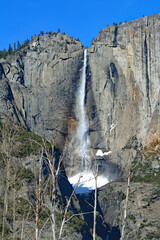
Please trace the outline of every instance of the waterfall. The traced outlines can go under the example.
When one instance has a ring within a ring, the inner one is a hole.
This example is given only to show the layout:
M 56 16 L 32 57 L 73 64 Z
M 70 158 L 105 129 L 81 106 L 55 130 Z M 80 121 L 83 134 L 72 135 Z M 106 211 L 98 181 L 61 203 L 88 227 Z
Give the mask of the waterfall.
M 85 105 L 86 89 L 86 79 L 87 57 L 87 50 L 84 50 L 84 55 L 82 71 L 80 84 L 78 88 L 76 103 L 75 113 L 76 117 L 76 121 L 73 120 L 70 128 L 70 132 L 69 143 L 67 146 L 67 154 L 70 164 L 69 180 L 73 187 L 75 187 L 79 181 L 79 185 L 75 192 L 76 193 L 87 193 L 95 188 L 95 176 L 92 170 L 91 164 L 90 151 L 90 143 L 89 139 L 88 130 L 89 126 L 87 117 Z M 109 182 L 107 178 L 103 176 L 97 176 L 97 187 L 100 187 L 104 185 Z
M 89 126 L 85 107 L 86 87 L 86 79 L 87 57 L 87 50 L 84 50 L 83 65 L 81 72 L 81 76 L 79 85 L 77 90 L 75 106 L 75 118 L 74 120 L 71 116 L 68 132 L 68 141 L 65 147 L 64 155 L 65 155 L 64 159 L 68 159 L 69 167 L 68 171 L 68 175 L 71 176 L 76 173 L 81 172 L 90 168 L 90 145 L 88 133 L 88 128 Z
M 84 53 L 84 59 L 82 71 L 81 82 L 78 91 L 78 93 L 76 105 L 76 117 L 78 121 L 77 131 L 76 133 L 78 142 L 77 151 L 81 159 L 81 168 L 82 170 L 87 169 L 87 166 L 90 165 L 90 161 L 89 144 L 88 128 L 89 126 L 87 117 L 86 112 L 85 106 L 86 80 L 86 76 L 87 58 L 87 51 L 85 48 Z

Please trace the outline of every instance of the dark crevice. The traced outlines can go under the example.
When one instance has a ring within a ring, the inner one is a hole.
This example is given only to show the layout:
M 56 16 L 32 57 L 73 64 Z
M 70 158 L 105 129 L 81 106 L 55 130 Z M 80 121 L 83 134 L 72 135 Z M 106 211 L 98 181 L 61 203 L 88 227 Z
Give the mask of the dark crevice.
M 113 43 L 113 47 L 117 47 L 117 36 L 118 26 L 115 26 L 114 37 Z
M 149 21 L 148 20 L 149 20 L 147 16 L 147 27 L 149 26 Z
M 4 75 L 5 77 L 5 74 L 2 64 L 0 62 L 0 78 L 1 80 Z
M 110 226 L 103 222 L 103 218 L 101 209 L 100 208 L 98 200 L 97 202 L 97 212 L 99 212 L 99 214 L 97 214 L 96 221 L 96 234 L 102 238 L 104 240 L 106 240 L 106 238 L 109 232 L 110 232 Z M 93 212 L 94 200 L 94 191 L 92 191 L 92 192 L 86 195 L 77 195 L 81 208 L 82 213 Z M 88 213 L 90 214 L 84 214 L 84 218 L 87 223 L 92 230 L 93 228 L 93 213 Z
M 151 108 L 150 97 L 149 90 L 150 92 L 150 86 L 149 85 L 150 81 L 148 71 L 148 53 L 147 38 L 147 34 L 145 33 L 144 47 L 145 61 L 146 75 L 146 89 L 148 101 L 149 108 Z
M 24 65 L 22 61 L 23 55 L 19 55 L 20 59 L 20 60 L 18 58 L 16 61 L 19 67 L 23 70 L 24 70 Z M 21 63 L 20 61 L 21 60 Z
M 120 234 L 120 229 L 119 231 L 118 227 L 113 227 L 111 230 L 111 234 L 110 232 L 108 240 L 120 240 L 121 235 Z
M 110 67 L 110 72 L 111 76 L 110 80 L 111 84 L 111 92 L 113 95 L 113 109 L 115 105 L 116 94 L 117 94 L 118 81 L 119 77 L 117 69 L 115 65 L 115 63 L 111 62 Z
M 151 58 L 151 33 L 149 33 L 149 60 L 150 74 L 150 79 L 151 77 L 151 66 L 152 68 L 151 64 L 152 66 L 151 61 L 152 63 Z

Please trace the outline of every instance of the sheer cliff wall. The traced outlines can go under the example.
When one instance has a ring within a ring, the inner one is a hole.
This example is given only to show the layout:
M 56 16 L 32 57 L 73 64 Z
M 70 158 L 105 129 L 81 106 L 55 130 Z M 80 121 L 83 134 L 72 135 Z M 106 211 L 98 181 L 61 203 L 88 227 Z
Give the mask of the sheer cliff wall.
M 158 135 L 160 123 L 159 103 L 160 99 L 160 14 L 146 17 L 116 26 L 107 27 L 99 33 L 99 35 L 92 41 L 92 45 L 88 51 L 88 69 L 87 104 L 90 122 L 90 137 L 93 148 L 100 149 L 109 149 L 114 152 L 124 148 L 128 140 L 135 135 L 144 145 L 155 135 Z
M 82 66 L 83 52 L 83 45 L 78 41 L 64 34 L 59 33 L 56 33 L 44 36 L 36 36 L 27 48 L 6 59 L 1 60 L 1 83 L 3 91 L 0 96 L 1 100 L 1 112 L 7 113 L 9 115 L 15 115 L 22 123 L 22 118 L 26 126 L 32 131 L 40 135 L 49 139 L 54 135 L 59 143 L 67 137 L 67 125 L 70 118 L 74 116 L 74 102 L 76 89 L 77 89 L 81 73 L 80 70 Z
M 130 139 L 135 136 L 145 145 L 152 136 L 158 134 L 160 119 L 159 111 L 160 89 L 160 14 L 146 17 L 116 26 L 107 27 L 92 41 L 92 45 L 88 50 L 88 58 L 86 96 L 86 101 L 87 111 L 89 118 L 91 147 L 94 149 L 111 150 L 112 154 L 111 161 L 120 162 L 119 157 L 114 154 L 124 148 Z M 36 36 L 26 49 L 24 49 L 12 56 L 0 60 L 0 100 L 1 112 L 10 115 L 15 115 L 20 122 L 36 133 L 48 139 L 53 136 L 57 136 L 57 141 L 61 146 L 68 133 L 68 125 L 71 119 L 75 119 L 74 110 L 75 98 L 80 78 L 83 56 L 84 47 L 80 42 L 64 34 L 58 33 L 44 36 Z M 127 156 L 120 157 L 127 160 Z M 124 166 L 127 163 L 123 160 Z

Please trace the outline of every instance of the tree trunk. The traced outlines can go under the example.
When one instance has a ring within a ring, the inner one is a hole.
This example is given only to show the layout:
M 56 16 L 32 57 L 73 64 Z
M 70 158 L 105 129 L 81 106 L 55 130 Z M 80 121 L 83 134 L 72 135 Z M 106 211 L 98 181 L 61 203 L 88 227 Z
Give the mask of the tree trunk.
M 15 203 L 16 199 L 15 184 L 15 177 L 16 177 L 14 173 L 13 180 L 13 240 L 17 239 L 15 237 L 15 232 L 16 226 L 15 228 L 15 223 L 16 215 L 15 217 L 16 213 L 16 204 Z
M 8 209 L 8 192 L 9 188 L 10 174 L 10 160 L 11 159 L 7 158 L 6 163 L 6 185 L 5 189 L 4 204 L 3 218 L 2 227 L 2 240 L 6 239 L 4 238 L 5 236 L 5 228 L 7 215 Z
M 55 218 L 55 206 L 53 205 L 55 205 L 53 201 L 52 204 L 51 203 L 52 206 L 51 207 L 52 211 L 51 209 L 52 213 L 51 211 L 52 225 L 52 230 L 53 240 L 56 240 L 55 225 L 55 221 L 56 223 Z
M 39 240 L 39 217 L 41 206 L 41 193 L 42 177 L 42 164 L 43 152 L 43 148 L 42 150 L 42 155 L 41 153 L 40 163 L 38 175 L 38 181 L 37 179 L 38 183 L 36 185 L 37 196 L 36 199 L 37 197 L 36 202 L 37 200 L 36 205 L 36 240 Z
M 93 229 L 93 240 L 96 240 L 96 216 L 97 202 L 97 173 L 96 171 L 95 180 L 95 192 L 94 197 L 95 195 L 94 199 L 95 197 L 94 202 L 94 214 Z

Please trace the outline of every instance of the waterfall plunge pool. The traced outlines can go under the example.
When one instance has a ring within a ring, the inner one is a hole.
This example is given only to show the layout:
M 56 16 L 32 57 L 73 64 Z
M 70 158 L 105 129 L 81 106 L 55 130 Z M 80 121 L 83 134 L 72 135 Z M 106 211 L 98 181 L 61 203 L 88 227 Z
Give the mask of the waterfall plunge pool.
M 75 191 L 76 194 L 85 194 L 89 193 L 93 190 L 95 189 L 95 178 L 92 171 L 84 171 L 82 172 L 77 174 L 73 176 L 68 178 L 69 181 L 72 185 L 74 189 L 79 181 L 79 183 L 78 186 Z M 109 181 L 108 178 L 104 177 L 103 175 L 99 175 L 97 178 L 97 188 L 101 187 L 105 185 L 110 182 Z

